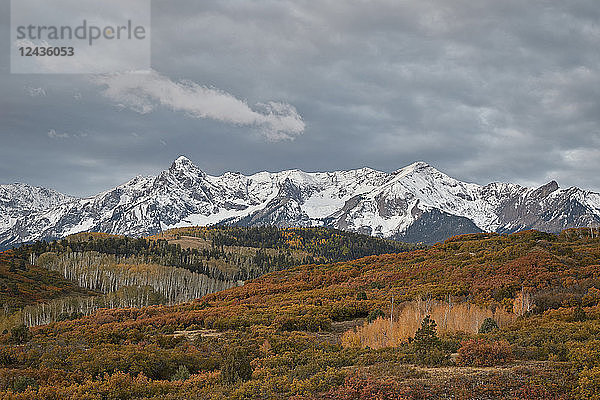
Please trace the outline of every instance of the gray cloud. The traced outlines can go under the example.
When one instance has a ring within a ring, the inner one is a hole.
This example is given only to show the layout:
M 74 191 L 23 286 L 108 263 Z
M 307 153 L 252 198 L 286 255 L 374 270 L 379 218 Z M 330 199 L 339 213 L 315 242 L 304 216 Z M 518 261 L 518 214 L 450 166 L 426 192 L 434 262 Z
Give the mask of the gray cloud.
M 182 111 L 193 118 L 207 118 L 229 123 L 245 126 L 255 126 L 270 140 L 290 140 L 304 132 L 305 125 L 295 108 L 289 104 L 272 101 L 256 104 L 260 111 L 251 108 L 243 101 L 219 89 L 202 86 L 190 81 L 183 81 L 175 82 L 155 71 L 139 72 L 119 73 L 96 76 L 91 80 L 104 87 L 102 94 L 121 105 L 130 108 L 142 114 L 146 114 L 152 111 L 158 104 L 176 111 Z
M 390 171 L 421 159 L 460 179 L 482 183 L 500 180 L 535 186 L 555 178 L 562 186 L 575 185 L 600 191 L 600 69 L 600 23 L 600 10 L 595 0 L 553 1 L 380 0 L 347 2 L 327 0 L 321 2 L 274 0 L 228 2 L 171 0 L 153 2 L 153 68 L 158 72 L 140 82 L 126 75 L 106 77 L 101 86 L 82 76 L 10 76 L 5 68 L 0 69 L 0 132 L 2 136 L 0 182 L 23 180 L 77 194 L 98 192 L 139 173 L 156 173 L 180 154 L 186 154 L 210 174 L 231 170 L 245 172 L 299 168 L 306 170 L 346 169 L 367 166 Z M 53 140 L 46 135 L 50 128 L 60 132 L 90 132 L 84 140 Z M 264 141 L 264 130 L 294 137 L 295 141 Z M 258 105 L 269 100 L 296 107 L 279 110 Z M 22 88 L 45 88 L 46 97 L 30 97 Z M 228 103 L 201 102 L 215 97 Z M 5 16 L 2 34 L 9 35 Z M 0 66 L 8 63 L 5 51 Z

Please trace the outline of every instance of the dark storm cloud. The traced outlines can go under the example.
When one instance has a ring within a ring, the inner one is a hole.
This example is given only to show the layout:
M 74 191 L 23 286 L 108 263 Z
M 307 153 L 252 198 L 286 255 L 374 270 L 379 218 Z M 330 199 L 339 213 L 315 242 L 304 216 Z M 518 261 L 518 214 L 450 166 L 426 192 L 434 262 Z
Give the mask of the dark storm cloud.
M 195 100 L 180 109 L 154 95 L 151 111 L 140 115 L 120 98 L 102 95 L 106 87 L 85 76 L 8 75 L 8 50 L 2 52 L 0 114 L 0 132 L 2 136 L 0 182 L 21 181 L 53 187 L 72 194 L 92 194 L 140 174 L 156 173 L 180 154 L 185 154 L 209 173 L 218 174 L 228 170 L 247 172 L 293 168 L 308 170 L 350 169 L 365 166 L 391 171 L 417 160 L 424 160 L 455 177 L 481 183 L 500 180 L 536 186 L 554 178 L 563 186 L 575 185 L 600 191 L 600 48 L 600 9 L 595 1 L 397 1 L 246 1 L 153 1 L 153 67 L 164 85 L 188 80 L 198 87 L 213 88 L 251 106 L 271 101 L 292 106 L 306 126 L 293 140 L 279 141 L 266 140 L 259 130 L 234 118 L 195 118 L 189 112 L 197 109 Z M 8 14 L 3 12 L 2 35 L 8 37 Z M 145 85 L 134 92 L 147 96 L 152 86 Z

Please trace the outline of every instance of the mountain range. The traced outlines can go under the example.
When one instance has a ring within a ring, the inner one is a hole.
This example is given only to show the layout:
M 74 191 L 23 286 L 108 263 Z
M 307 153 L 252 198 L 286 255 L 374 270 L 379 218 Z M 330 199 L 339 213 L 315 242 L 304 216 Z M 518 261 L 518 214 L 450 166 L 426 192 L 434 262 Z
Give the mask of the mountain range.
M 231 172 L 216 177 L 207 174 L 182 155 L 157 176 L 138 176 L 119 186 L 91 197 L 75 198 L 49 189 L 20 184 L 0 185 L 0 247 L 6 248 L 20 243 L 60 238 L 82 231 L 94 231 L 135 236 L 151 235 L 170 228 L 197 225 L 230 224 L 246 226 L 273 225 L 281 227 L 322 226 L 410 242 L 432 243 L 457 234 L 491 231 L 506 233 L 527 229 L 555 232 L 571 227 L 591 226 L 600 222 L 600 194 L 575 187 L 562 189 L 553 181 L 538 188 L 530 188 L 508 183 L 491 183 L 483 186 L 454 179 L 423 162 L 417 162 L 391 173 L 365 168 L 355 170 L 309 173 L 298 170 L 289 170 L 275 173 L 261 172 L 249 176 Z

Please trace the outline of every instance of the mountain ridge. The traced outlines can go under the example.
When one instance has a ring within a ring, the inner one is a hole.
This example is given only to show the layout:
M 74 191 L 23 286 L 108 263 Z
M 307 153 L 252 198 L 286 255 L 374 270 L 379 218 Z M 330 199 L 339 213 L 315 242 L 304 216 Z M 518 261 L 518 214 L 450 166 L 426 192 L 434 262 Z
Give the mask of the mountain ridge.
M 274 225 L 282 227 L 324 226 L 393 239 L 432 243 L 457 234 L 490 231 L 505 233 L 528 229 L 556 232 L 566 228 L 592 225 L 600 222 L 600 194 L 573 187 L 562 190 L 554 180 L 535 189 L 509 183 L 495 182 L 483 185 L 456 180 L 423 161 L 418 161 L 391 173 L 383 172 L 366 167 L 353 170 L 325 172 L 306 172 L 296 169 L 277 172 L 260 172 L 246 176 L 240 173 L 227 172 L 219 176 L 208 175 L 185 156 L 180 156 L 166 169 L 155 176 L 138 176 L 114 188 L 86 198 L 75 198 L 42 188 L 26 190 L 38 196 L 30 207 L 10 199 L 18 198 L 19 186 L 0 185 L 0 247 L 44 239 L 54 239 L 84 231 L 94 231 L 135 236 L 151 235 L 170 228 L 199 225 L 230 224 L 247 226 Z

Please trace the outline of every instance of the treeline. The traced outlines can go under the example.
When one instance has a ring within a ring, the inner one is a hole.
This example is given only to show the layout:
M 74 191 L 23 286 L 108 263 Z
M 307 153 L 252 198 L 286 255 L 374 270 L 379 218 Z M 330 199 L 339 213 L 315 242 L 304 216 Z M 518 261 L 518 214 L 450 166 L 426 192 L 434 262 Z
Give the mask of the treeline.
M 320 258 L 321 262 L 346 261 L 371 255 L 403 252 L 421 248 L 421 246 L 354 233 L 321 227 L 309 228 L 280 228 L 272 226 L 252 227 L 223 226 L 176 228 L 165 234 L 195 236 L 211 241 L 215 247 L 230 246 L 238 246 L 277 249 L 304 250 L 316 260 Z
M 253 279 L 266 273 L 288 268 L 297 265 L 325 261 L 311 256 L 299 257 L 295 256 L 289 251 L 280 250 L 272 254 L 261 248 L 256 249 L 250 254 L 227 249 L 221 244 L 213 243 L 210 248 L 183 248 L 178 244 L 170 244 L 167 240 L 161 239 L 156 240 L 148 239 L 111 236 L 107 237 L 94 238 L 90 236 L 88 240 L 78 241 L 66 239 L 51 242 L 39 241 L 29 245 L 25 245 L 15 250 L 18 257 L 30 259 L 33 264 L 37 257 L 44 253 L 67 254 L 83 254 L 91 252 L 113 256 L 115 262 L 131 264 L 154 264 L 185 269 L 198 274 L 206 275 L 211 278 L 222 281 L 235 281 Z M 219 268 L 224 265 L 230 268 Z
M 67 238 L 50 242 L 42 241 L 37 241 L 31 244 L 24 245 L 15 250 L 16 254 L 26 255 L 32 253 L 38 256 L 47 252 L 61 253 L 66 252 L 73 252 L 80 253 L 88 251 L 92 251 L 105 254 L 110 254 L 122 257 L 128 257 L 134 255 L 138 256 L 155 257 L 163 259 L 171 259 L 176 260 L 181 251 L 180 245 L 170 244 L 165 240 L 150 240 L 142 238 L 132 238 L 124 236 L 104 236 L 95 237 L 90 235 L 87 240 L 77 240 L 74 238 Z
M 324 228 L 294 228 L 282 229 L 275 227 L 215 227 L 178 228 L 167 232 L 160 236 L 174 239 L 184 236 L 192 236 L 204 239 L 210 242 L 209 248 L 185 248 L 164 238 L 134 238 L 94 234 L 80 235 L 51 242 L 40 241 L 20 247 L 14 251 L 22 258 L 34 260 L 39 255 L 50 252 L 57 254 L 95 252 L 102 254 L 115 255 L 117 262 L 152 264 L 181 268 L 219 280 L 242 281 L 253 279 L 268 273 L 304 264 L 320 264 L 328 262 L 347 261 L 370 255 L 403 252 L 415 249 L 415 245 Z M 252 251 L 239 251 L 241 247 Z

